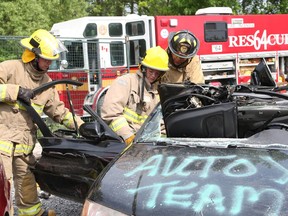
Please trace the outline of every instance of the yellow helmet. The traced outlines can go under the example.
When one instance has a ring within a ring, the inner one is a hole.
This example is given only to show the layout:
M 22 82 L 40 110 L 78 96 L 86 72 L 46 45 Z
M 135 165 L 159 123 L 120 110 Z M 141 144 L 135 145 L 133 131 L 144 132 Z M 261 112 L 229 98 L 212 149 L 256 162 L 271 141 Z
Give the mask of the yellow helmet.
M 36 55 L 48 60 L 55 60 L 59 58 L 59 53 L 60 53 L 67 50 L 65 46 L 49 32 L 43 29 L 39 29 L 34 32 L 29 38 L 25 38 L 20 41 L 20 44 L 25 48 L 26 48 L 22 56 L 22 59 L 24 63 L 29 62 L 36 58 L 35 54 Z
M 146 50 L 146 55 L 142 61 L 141 64 L 142 65 L 152 69 L 165 72 L 169 69 L 168 64 L 169 58 L 167 53 L 164 49 L 159 46 L 155 47 L 153 47 Z

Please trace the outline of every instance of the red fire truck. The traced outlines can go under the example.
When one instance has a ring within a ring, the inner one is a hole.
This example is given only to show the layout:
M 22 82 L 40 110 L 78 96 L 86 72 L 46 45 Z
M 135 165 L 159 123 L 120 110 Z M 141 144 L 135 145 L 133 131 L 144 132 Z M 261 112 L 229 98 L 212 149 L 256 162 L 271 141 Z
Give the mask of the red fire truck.
M 68 68 L 63 68 L 58 60 L 51 66 L 50 75 L 56 79 L 67 78 L 76 79 L 85 83 L 82 87 L 70 87 L 72 100 L 78 110 L 77 114 L 83 115 L 82 103 L 90 104 L 96 111 L 96 103 L 104 94 L 111 81 L 121 74 L 137 70 L 141 57 L 145 55 L 145 50 L 153 46 L 159 45 L 163 48 L 167 48 L 167 39 L 170 32 L 187 29 L 194 33 L 200 41 L 200 47 L 199 54 L 206 82 L 214 85 L 225 84 L 245 83 L 249 82 L 251 72 L 262 58 L 266 59 L 276 82 L 283 82 L 282 77 L 288 70 L 288 26 L 281 24 L 288 19 L 288 14 L 260 15 L 232 15 L 231 8 L 207 8 L 198 10 L 195 15 L 187 16 L 146 16 L 130 15 L 123 17 L 85 17 L 54 24 L 51 31 L 62 40 L 70 52 L 62 54 L 60 61 L 68 60 Z M 60 94 L 66 90 L 63 86 L 63 89 L 59 89 Z

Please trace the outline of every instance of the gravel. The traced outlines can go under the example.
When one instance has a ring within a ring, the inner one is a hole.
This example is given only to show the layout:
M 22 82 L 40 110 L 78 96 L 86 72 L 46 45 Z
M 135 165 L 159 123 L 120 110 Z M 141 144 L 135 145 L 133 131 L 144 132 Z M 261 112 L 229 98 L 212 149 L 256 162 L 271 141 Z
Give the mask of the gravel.
M 83 204 L 72 201 L 65 199 L 52 195 L 47 200 L 45 199 L 41 199 L 43 206 L 43 208 L 48 209 L 54 209 L 56 213 L 57 216 L 59 215 L 64 216 L 74 216 L 81 215 Z
M 79 203 L 69 200 L 61 198 L 57 196 L 52 195 L 48 198 L 50 199 L 41 199 L 42 204 L 44 209 L 51 209 L 55 210 L 57 216 L 80 216 L 82 210 L 83 204 Z M 18 209 L 14 208 L 14 215 L 17 216 L 17 210 Z

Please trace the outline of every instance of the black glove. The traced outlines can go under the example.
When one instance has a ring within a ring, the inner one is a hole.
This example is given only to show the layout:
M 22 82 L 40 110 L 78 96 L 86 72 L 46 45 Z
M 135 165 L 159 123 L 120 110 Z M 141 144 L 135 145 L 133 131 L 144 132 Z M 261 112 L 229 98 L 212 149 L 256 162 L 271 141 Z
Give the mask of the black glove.
M 31 103 L 30 99 L 34 97 L 34 92 L 30 89 L 28 89 L 20 87 L 19 88 L 17 99 L 18 99 L 23 102 L 29 105 L 31 105 Z

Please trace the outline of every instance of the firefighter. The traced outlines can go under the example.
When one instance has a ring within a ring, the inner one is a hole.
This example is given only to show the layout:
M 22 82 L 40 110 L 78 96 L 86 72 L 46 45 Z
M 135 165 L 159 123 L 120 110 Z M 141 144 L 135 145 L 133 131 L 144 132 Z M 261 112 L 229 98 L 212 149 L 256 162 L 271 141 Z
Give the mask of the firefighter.
M 167 52 L 169 56 L 169 71 L 162 77 L 161 82 L 179 83 L 183 82 L 188 81 L 199 84 L 204 84 L 204 77 L 199 57 L 200 56 L 196 55 L 199 49 L 199 41 L 191 32 L 187 30 L 182 30 L 184 31 L 172 32 L 170 33 L 168 39 L 168 45 Z
M 135 134 L 150 113 L 159 101 L 159 97 L 156 84 L 168 69 L 168 56 L 166 51 L 159 46 L 150 48 L 146 52 L 146 54 L 139 67 L 140 70 L 135 73 L 127 74 L 117 78 L 112 84 L 108 90 L 105 96 L 101 112 L 102 117 L 116 133 L 124 139 L 127 145 L 131 144 L 135 136 Z
M 19 43 L 25 48 L 21 59 L 17 60 L 8 60 L 0 63 L 0 152 L 0 156 L 4 162 L 5 170 L 8 177 L 11 181 L 13 176 L 15 195 L 15 203 L 18 208 L 18 216 L 30 215 L 55 215 L 55 210 L 44 210 L 38 197 L 35 178 L 29 167 L 35 165 L 35 158 L 32 152 L 36 142 L 36 132 L 37 128 L 23 105 L 25 103 L 31 105 L 37 112 L 40 115 L 44 113 L 56 122 L 64 125 L 69 128 L 74 129 L 75 127 L 72 113 L 65 107 L 63 102 L 59 100 L 59 96 L 57 90 L 53 87 L 34 96 L 32 89 L 51 81 L 51 78 L 47 75 L 47 71 L 52 61 L 59 58 L 59 53 L 66 50 L 65 46 L 46 30 L 40 29 L 34 32 L 29 38 L 24 38 Z M 83 122 L 80 118 L 76 116 L 76 121 L 79 127 Z

